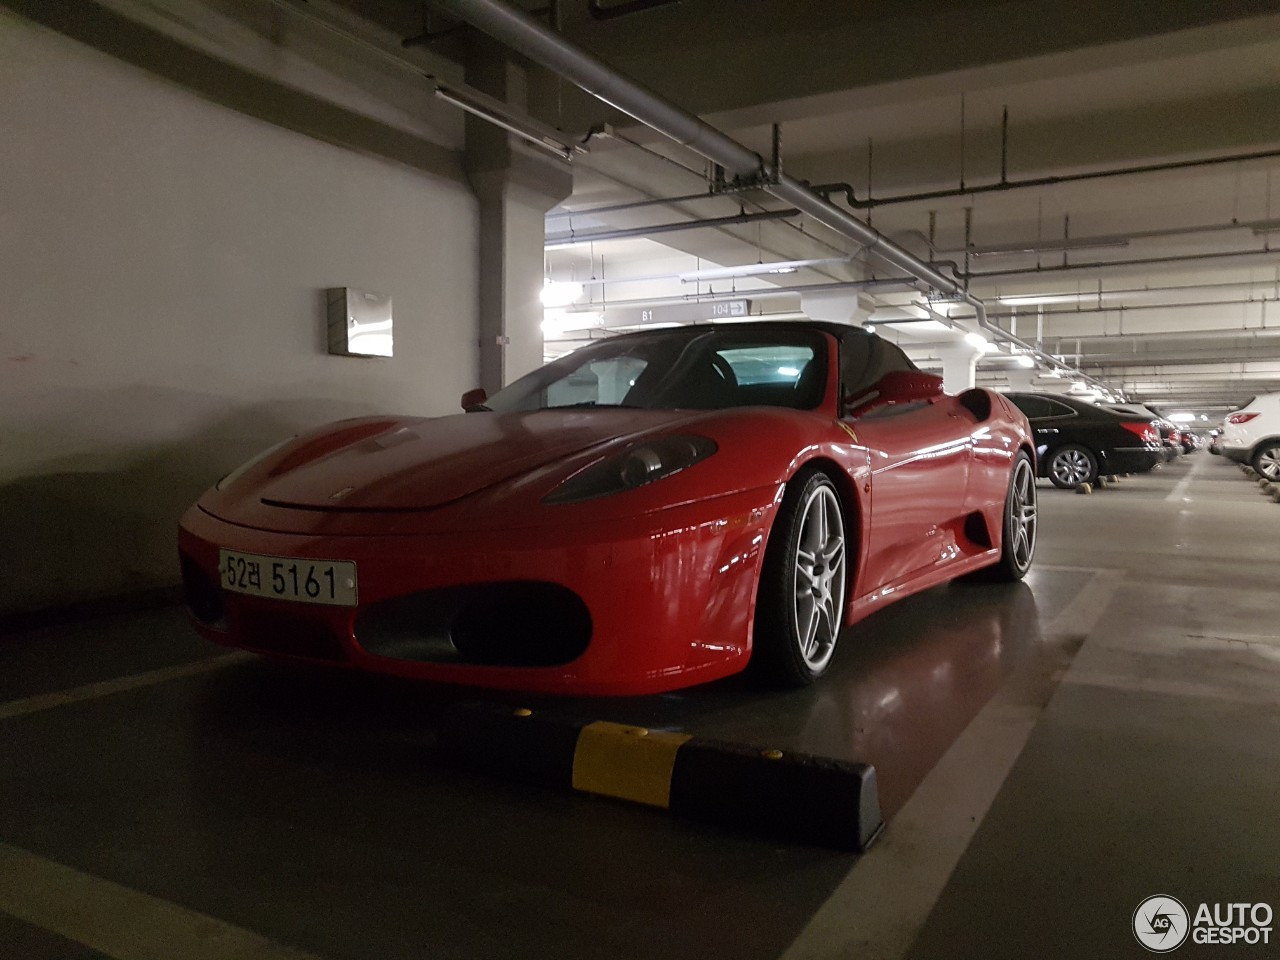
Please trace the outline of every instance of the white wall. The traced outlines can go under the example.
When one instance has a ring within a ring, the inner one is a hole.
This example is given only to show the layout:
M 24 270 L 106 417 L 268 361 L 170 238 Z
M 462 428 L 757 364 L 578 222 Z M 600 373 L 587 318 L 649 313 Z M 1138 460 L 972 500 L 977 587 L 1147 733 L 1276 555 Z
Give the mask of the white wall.
M 221 473 L 273 440 L 325 420 L 382 411 L 437 415 L 454 412 L 459 394 L 476 383 L 476 209 L 467 187 L 307 138 L 217 106 L 87 47 L 8 14 L 0 14 L 0 571 L 0 613 L 55 605 L 176 582 L 175 519 Z M 324 288 L 354 285 L 394 296 L 396 358 L 382 361 L 331 357 L 325 351 Z

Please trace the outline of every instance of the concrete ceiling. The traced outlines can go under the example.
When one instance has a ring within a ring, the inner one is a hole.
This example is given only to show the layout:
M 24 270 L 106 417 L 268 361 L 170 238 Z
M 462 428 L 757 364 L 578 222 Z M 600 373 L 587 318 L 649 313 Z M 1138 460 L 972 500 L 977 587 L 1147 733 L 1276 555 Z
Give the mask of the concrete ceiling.
M 693 0 L 603 22 L 588 17 L 586 0 L 562 0 L 561 18 L 568 36 L 767 156 L 773 122 L 781 124 L 783 165 L 791 175 L 815 182 L 847 181 L 857 202 L 875 201 L 856 213 L 921 256 L 954 265 L 1002 324 L 1136 399 L 1217 415 L 1260 391 L 1280 390 L 1280 256 L 1280 166 L 1280 15 L 1274 2 L 1093 2 L 881 0 L 877 2 L 746 0 L 734 5 Z M 589 279 L 581 308 L 610 318 L 616 304 L 677 299 L 892 274 L 823 227 L 799 218 L 550 248 L 546 266 L 553 279 Z M 547 221 L 548 238 L 777 209 L 781 204 L 755 193 L 600 212 L 592 208 L 705 192 L 707 165 L 551 77 L 533 75 L 529 111 L 577 136 L 602 118 L 618 123 L 618 138 L 593 139 L 590 155 L 576 161 L 575 192 Z M 840 257 L 852 259 L 779 276 L 683 284 L 674 274 L 709 266 Z M 350 0 L 348 7 L 403 31 L 423 24 L 420 4 Z M 1274 156 L 1029 187 L 1018 181 L 1269 153 Z M 430 13 L 434 55 L 462 56 L 467 32 Z M 868 291 L 875 317 L 887 317 L 920 295 L 890 288 Z M 752 312 L 798 314 L 800 295 L 757 296 Z M 893 332 L 925 366 L 937 363 L 937 343 Z M 1007 384 L 1012 365 L 993 355 L 980 366 L 980 382 Z M 929 190 L 957 193 L 930 199 L 900 199 Z M 1005 177 L 1008 188 L 984 192 Z

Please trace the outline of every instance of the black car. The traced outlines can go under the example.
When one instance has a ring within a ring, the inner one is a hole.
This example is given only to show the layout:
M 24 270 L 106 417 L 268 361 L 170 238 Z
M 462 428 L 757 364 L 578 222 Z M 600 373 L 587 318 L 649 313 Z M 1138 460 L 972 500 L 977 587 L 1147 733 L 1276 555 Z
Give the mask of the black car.
M 1154 417 L 1108 410 L 1085 401 L 1062 395 L 1027 393 L 1010 393 L 1006 396 L 1026 415 L 1033 430 L 1037 451 L 1039 476 L 1049 478 L 1059 488 L 1070 488 L 1097 481 L 1097 476 L 1146 472 L 1165 461 L 1161 437 Z

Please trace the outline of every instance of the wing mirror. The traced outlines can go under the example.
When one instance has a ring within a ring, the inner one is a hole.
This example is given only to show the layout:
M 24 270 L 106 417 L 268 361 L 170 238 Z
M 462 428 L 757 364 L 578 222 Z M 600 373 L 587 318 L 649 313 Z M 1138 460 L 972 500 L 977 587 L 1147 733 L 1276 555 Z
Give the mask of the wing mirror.
M 461 395 L 461 408 L 465 411 L 469 412 L 483 407 L 488 398 L 487 391 L 483 388 L 476 388 L 465 392 Z
M 897 370 L 886 374 L 861 396 L 850 398 L 847 402 L 848 416 L 858 417 L 880 407 L 931 401 L 943 395 L 943 379 L 937 375 L 924 372 Z

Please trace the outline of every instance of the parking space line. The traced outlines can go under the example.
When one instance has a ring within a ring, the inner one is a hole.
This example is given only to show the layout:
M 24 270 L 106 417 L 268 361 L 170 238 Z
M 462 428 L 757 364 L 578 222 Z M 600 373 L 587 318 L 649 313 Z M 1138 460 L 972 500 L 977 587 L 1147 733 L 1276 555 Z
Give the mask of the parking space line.
M 19 699 L 0 704 L 0 720 L 23 716 L 70 704 L 94 699 L 178 679 L 215 671 L 236 663 L 254 659 L 254 655 L 246 652 L 235 652 L 191 663 L 167 667 L 89 684 L 71 689 Z
M 1107 609 L 1114 595 L 1124 581 L 1125 575 L 1123 570 L 1117 569 L 1098 568 L 1093 571 L 1095 575 L 1075 597 L 1050 621 L 1042 627 L 1044 634 L 1050 636 L 1070 634 L 1088 636 Z
M 16 847 L 0 843 L 0 911 L 119 960 L 306 960 L 317 960 L 315 955 L 270 941 L 262 936 L 176 904 L 82 872 Z
M 1187 473 L 1177 482 L 1165 499 L 1166 502 L 1174 502 L 1186 499 L 1185 494 L 1191 482 L 1201 470 L 1206 460 L 1202 457 L 1196 457 Z
M 1065 653 L 1058 669 L 1025 672 L 1012 677 L 960 735 L 890 823 L 880 842 L 863 855 L 786 951 L 781 960 L 824 960 L 835 957 L 863 957 L 892 960 L 906 956 L 1025 746 L 1064 673 L 1071 654 Z M 1104 614 L 1123 577 L 1120 570 L 1099 570 L 1078 595 L 1043 631 L 1046 638 L 1088 634 Z

